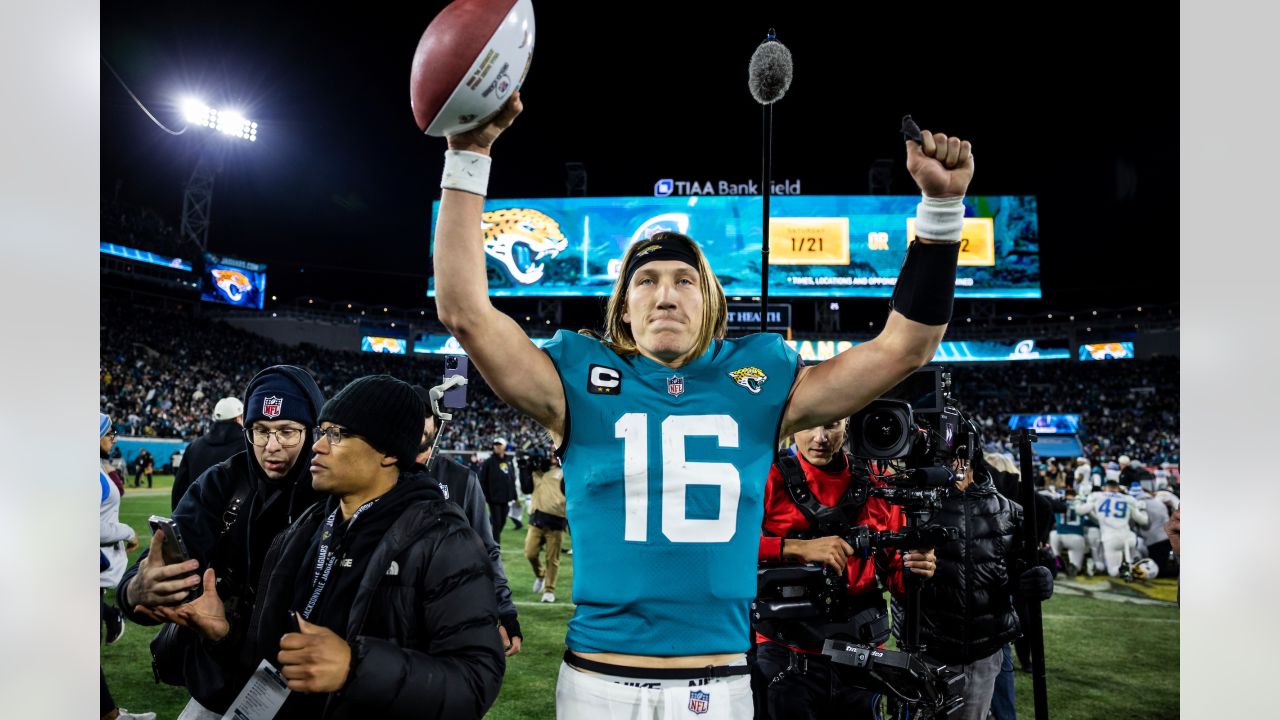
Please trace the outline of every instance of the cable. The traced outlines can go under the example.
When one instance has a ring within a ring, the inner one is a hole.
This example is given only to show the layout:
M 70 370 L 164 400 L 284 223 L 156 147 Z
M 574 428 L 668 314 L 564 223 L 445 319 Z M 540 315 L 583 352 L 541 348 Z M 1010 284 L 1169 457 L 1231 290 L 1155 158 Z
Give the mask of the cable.
M 144 113 L 159 127 L 166 132 L 175 136 L 183 134 L 189 128 L 185 127 L 180 130 L 176 131 L 171 130 L 161 123 L 143 104 L 129 88 L 120 76 L 105 58 L 100 56 L 102 62 Z

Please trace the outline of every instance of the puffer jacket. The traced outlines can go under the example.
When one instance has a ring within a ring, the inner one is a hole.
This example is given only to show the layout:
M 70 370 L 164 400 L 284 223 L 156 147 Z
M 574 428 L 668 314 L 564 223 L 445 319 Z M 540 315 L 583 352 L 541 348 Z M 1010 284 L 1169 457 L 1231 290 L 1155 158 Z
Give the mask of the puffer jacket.
M 497 607 L 488 557 L 481 542 L 456 504 L 445 499 L 440 489 L 421 472 L 402 473 L 399 484 L 414 484 L 413 498 L 385 532 L 370 555 L 355 561 L 360 580 L 345 628 L 332 628 L 352 646 L 351 668 L 344 688 L 324 699 L 320 718 L 438 718 L 450 720 L 482 717 L 497 697 L 505 668 L 505 659 L 497 629 Z M 240 662 L 247 673 L 264 657 L 275 663 L 281 637 L 290 631 L 288 620 L 300 568 L 315 566 L 314 537 L 338 503 L 335 497 L 316 505 L 279 537 L 267 556 L 258 604 L 242 643 L 226 639 L 222 644 L 243 647 Z M 313 717 L 310 705 L 286 705 L 276 718 Z
M 257 581 L 268 549 L 275 537 L 324 496 L 311 488 L 312 429 L 307 430 L 300 455 L 287 476 L 279 481 L 269 480 L 255 458 L 252 445 L 242 435 L 243 451 L 203 472 L 185 493 L 171 514 L 192 557 L 200 562 L 200 573 L 212 566 L 218 579 L 218 590 L 234 623 L 238 617 L 247 622 L 252 612 Z M 194 631 L 179 627 L 174 642 L 166 646 L 172 651 L 157 655 L 153 645 L 153 663 L 161 664 L 170 678 L 178 674 L 190 695 L 206 709 L 223 714 L 242 688 L 248 675 L 220 660 L 216 651 Z M 295 366 L 277 365 L 260 371 L 246 386 L 245 398 L 250 397 L 258 384 L 275 375 L 286 375 L 301 389 L 317 417 L 325 400 L 318 386 L 307 372 Z M 117 605 L 133 623 L 144 625 L 157 624 L 147 616 L 133 612 L 134 607 L 125 596 L 126 588 L 140 567 L 135 561 L 117 585 Z M 248 486 L 250 496 L 228 529 L 226 512 L 238 486 Z M 137 561 L 149 555 L 146 548 Z
M 921 640 L 927 647 L 926 654 L 946 664 L 965 664 L 987 657 L 1021 634 L 1011 595 L 1017 586 L 1016 581 L 1025 565 L 1020 556 L 1023 511 L 1021 506 L 998 493 L 989 475 L 975 468 L 975 482 L 964 491 L 950 490 L 927 524 L 959 528 L 959 537 L 936 548 L 937 566 L 933 577 L 921 585 Z M 893 634 L 901 640 L 901 621 L 905 611 L 901 596 L 894 595 Z

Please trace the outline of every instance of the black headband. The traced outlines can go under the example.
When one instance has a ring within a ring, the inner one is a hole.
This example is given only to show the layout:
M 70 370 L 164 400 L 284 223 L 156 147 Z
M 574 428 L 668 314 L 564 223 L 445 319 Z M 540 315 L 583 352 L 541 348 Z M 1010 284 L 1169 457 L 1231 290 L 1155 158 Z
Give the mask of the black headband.
M 638 269 L 649 262 L 671 260 L 681 261 L 696 269 L 698 268 L 698 260 L 691 245 L 692 241 L 678 234 L 664 232 L 640 242 L 639 247 L 633 254 L 629 265 L 625 272 L 623 288 L 629 287 L 630 280 Z

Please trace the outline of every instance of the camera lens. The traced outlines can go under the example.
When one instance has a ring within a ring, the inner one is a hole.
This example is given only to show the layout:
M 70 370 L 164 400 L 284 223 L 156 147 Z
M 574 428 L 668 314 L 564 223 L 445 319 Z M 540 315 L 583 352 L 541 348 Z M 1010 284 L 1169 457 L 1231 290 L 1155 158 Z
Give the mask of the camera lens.
M 867 415 L 863 423 L 863 439 L 871 449 L 881 452 L 887 452 L 895 449 L 905 431 L 899 415 L 888 410 L 876 410 Z

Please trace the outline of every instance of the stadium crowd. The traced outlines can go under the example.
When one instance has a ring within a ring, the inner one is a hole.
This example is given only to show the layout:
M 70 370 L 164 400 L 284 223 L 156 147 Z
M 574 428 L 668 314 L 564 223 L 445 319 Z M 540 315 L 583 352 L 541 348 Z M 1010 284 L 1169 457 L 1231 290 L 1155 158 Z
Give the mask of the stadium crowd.
M 429 387 L 444 374 L 442 358 L 331 351 L 310 345 L 288 347 L 222 322 L 137 307 L 114 307 L 104 303 L 101 318 L 101 411 L 114 418 L 119 435 L 193 439 L 208 431 L 214 403 L 223 396 L 239 396 L 255 371 L 270 364 L 289 363 L 308 368 L 327 397 L 354 378 L 383 372 Z M 1081 413 L 1083 454 L 1096 466 L 1128 456 L 1149 467 L 1179 462 L 1178 358 L 1158 359 L 1087 363 L 1064 361 L 952 365 L 955 393 L 963 410 L 973 413 L 984 425 L 989 451 L 1013 451 L 1013 436 L 1007 429 L 1009 414 Z M 487 450 L 495 436 L 505 437 L 516 451 L 539 444 L 545 436 L 535 423 L 499 401 L 478 373 L 471 373 L 468 395 L 470 407 L 446 427 L 440 448 L 455 451 Z
M 264 366 L 287 363 L 309 368 L 325 396 L 331 396 L 354 378 L 383 372 L 426 387 L 437 383 L 444 372 L 442 359 L 325 350 L 312 345 L 286 346 L 225 323 L 134 307 L 116 307 L 103 303 L 101 315 L 100 411 L 115 419 L 115 430 L 122 436 L 195 439 L 210 429 L 214 405 L 221 397 L 241 395 L 248 380 Z M 477 372 L 471 374 L 467 392 L 472 411 L 457 414 L 455 422 L 446 425 L 440 447 L 453 450 L 488 449 L 494 437 L 503 436 L 517 450 L 540 444 L 543 434 L 534 423 L 499 401 Z

